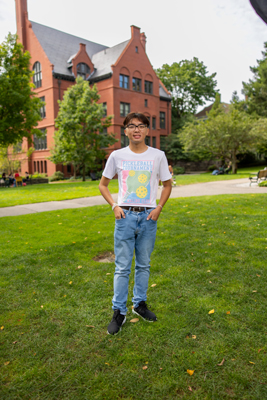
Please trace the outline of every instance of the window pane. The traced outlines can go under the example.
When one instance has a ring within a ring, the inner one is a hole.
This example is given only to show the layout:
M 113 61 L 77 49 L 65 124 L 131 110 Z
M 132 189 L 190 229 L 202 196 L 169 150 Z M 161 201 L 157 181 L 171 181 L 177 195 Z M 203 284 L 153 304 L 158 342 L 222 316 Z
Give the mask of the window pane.
M 160 112 L 160 127 L 161 129 L 165 129 L 165 112 Z
M 156 137 L 153 137 L 152 140 L 152 145 L 155 149 L 156 147 Z
M 34 74 L 33 78 L 33 82 L 37 89 L 38 88 L 42 86 L 42 81 L 41 64 L 39 62 L 35 62 L 35 63 L 33 67 Z
M 153 94 L 153 82 L 147 81 L 145 81 L 145 92 L 151 94 Z
M 107 103 L 105 102 L 103 104 L 102 102 L 102 106 L 104 111 L 104 116 L 107 116 Z
M 152 129 L 155 130 L 156 128 L 156 118 L 154 117 L 152 117 Z

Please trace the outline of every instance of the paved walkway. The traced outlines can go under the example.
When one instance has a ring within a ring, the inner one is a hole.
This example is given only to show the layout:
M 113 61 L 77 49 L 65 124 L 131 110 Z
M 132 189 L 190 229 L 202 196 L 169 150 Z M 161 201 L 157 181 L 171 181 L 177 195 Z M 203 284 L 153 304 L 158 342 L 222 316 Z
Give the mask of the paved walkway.
M 267 193 L 267 187 L 260 187 L 256 184 L 249 185 L 248 178 L 244 179 L 230 180 L 195 184 L 182 186 L 173 187 L 171 198 L 218 195 L 225 194 L 240 194 Z M 107 204 L 102 196 L 94 196 L 96 197 L 79 198 L 70 200 L 46 202 L 22 205 L 10 207 L 0 208 L 0 217 L 11 216 L 17 216 L 27 214 L 72 208 L 77 208 L 84 207 Z M 117 194 L 113 194 L 114 201 L 117 201 Z M 158 199 L 160 196 L 161 188 L 158 191 Z

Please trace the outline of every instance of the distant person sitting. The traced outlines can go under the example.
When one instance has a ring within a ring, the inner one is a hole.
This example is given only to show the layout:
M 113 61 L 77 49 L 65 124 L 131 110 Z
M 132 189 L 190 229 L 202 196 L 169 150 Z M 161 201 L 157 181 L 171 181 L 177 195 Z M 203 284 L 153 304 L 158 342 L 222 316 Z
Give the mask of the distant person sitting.
M 219 169 L 215 169 L 211 174 L 213 175 L 217 175 L 224 174 L 224 167 L 220 167 Z
M 232 163 L 230 161 L 226 169 L 225 170 L 225 174 L 227 174 L 231 171 L 232 167 Z
M 23 178 L 23 183 L 27 183 L 25 182 L 29 181 L 29 174 L 26 170 L 25 174 L 25 178 Z
M 2 174 L 2 178 L 4 182 L 6 179 L 6 175 L 4 171 Z
M 14 178 L 12 173 L 10 173 L 8 177 L 10 185 L 13 185 L 13 183 L 15 188 L 16 186 L 16 182 L 15 178 Z

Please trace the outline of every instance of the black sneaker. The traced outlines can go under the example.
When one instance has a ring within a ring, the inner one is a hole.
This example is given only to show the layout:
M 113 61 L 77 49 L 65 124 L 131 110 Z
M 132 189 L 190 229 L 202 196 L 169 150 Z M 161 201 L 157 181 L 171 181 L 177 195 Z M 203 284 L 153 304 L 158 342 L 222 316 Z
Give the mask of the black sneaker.
M 132 309 L 132 312 L 140 316 L 145 320 L 149 322 L 152 322 L 157 321 L 157 318 L 155 314 L 147 308 L 145 301 L 141 301 L 138 306 L 138 307 Z
M 112 320 L 108 326 L 107 333 L 111 335 L 115 335 L 120 331 L 122 326 L 126 321 L 126 316 L 121 314 L 120 315 L 120 310 L 115 310 L 113 316 Z

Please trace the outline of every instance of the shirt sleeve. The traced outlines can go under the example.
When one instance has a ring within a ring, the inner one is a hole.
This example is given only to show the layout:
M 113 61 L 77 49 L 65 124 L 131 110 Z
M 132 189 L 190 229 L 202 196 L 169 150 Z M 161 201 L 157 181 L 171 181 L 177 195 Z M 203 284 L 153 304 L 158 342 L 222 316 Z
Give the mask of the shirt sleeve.
M 105 177 L 109 179 L 112 179 L 116 174 L 116 164 L 114 154 L 114 152 L 112 152 L 109 157 L 107 161 L 106 165 L 102 174 Z
M 171 179 L 172 177 L 169 170 L 168 165 L 167 159 L 165 154 L 164 152 L 160 162 L 159 173 L 159 179 L 163 182 Z

